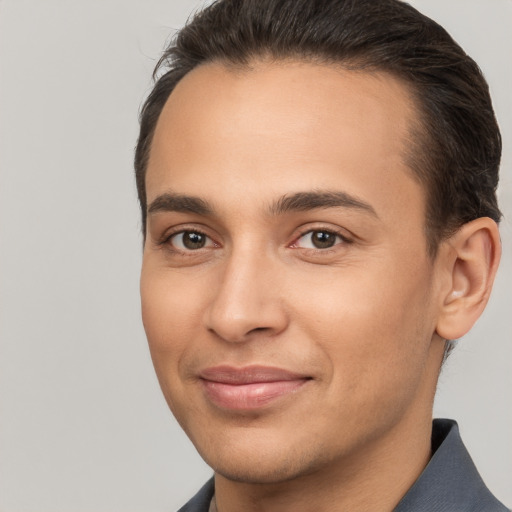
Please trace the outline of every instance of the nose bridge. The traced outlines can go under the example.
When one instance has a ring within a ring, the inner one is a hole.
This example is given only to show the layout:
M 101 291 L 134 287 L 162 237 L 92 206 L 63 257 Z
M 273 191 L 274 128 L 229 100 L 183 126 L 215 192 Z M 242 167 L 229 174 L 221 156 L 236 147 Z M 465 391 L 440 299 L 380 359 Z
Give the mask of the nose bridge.
M 226 259 L 223 270 L 220 274 L 218 284 L 206 314 L 205 322 L 208 329 L 214 332 L 224 340 L 234 342 L 247 340 L 249 335 L 257 330 L 264 331 L 269 335 L 279 332 L 286 326 L 286 316 L 279 292 L 278 279 L 279 270 L 276 260 L 259 246 L 259 250 L 255 250 L 254 244 L 249 241 L 234 248 Z

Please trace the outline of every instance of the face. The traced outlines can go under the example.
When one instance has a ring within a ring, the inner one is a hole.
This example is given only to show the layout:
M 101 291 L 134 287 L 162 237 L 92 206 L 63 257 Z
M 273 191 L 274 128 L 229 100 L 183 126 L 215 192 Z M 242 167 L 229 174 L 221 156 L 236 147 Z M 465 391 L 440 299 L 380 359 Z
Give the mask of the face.
M 171 95 L 157 124 L 147 172 L 148 219 L 141 282 L 143 320 L 156 372 L 169 407 L 204 459 L 220 474 L 235 480 L 261 483 L 282 481 L 359 459 L 372 447 L 384 446 L 395 432 L 407 433 L 420 421 L 428 420 L 442 351 L 441 341 L 434 335 L 437 311 L 436 264 L 428 258 L 425 234 L 425 194 L 403 161 L 415 113 L 405 86 L 388 75 L 359 73 L 306 63 L 257 63 L 246 71 L 229 70 L 220 64 L 203 65 L 185 76 Z

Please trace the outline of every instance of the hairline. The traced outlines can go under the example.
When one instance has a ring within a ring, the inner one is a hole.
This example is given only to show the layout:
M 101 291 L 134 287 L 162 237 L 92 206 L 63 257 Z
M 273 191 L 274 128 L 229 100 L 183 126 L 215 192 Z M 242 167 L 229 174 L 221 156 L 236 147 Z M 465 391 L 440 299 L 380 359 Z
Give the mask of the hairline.
M 284 55 L 276 55 L 269 51 L 253 52 L 246 61 L 217 57 L 200 62 L 181 75 L 173 85 L 161 107 L 152 131 L 148 135 L 149 143 L 144 155 L 143 175 L 144 181 L 144 215 L 142 228 L 144 239 L 146 235 L 145 221 L 147 216 L 147 193 L 145 185 L 146 175 L 149 165 L 153 141 L 162 113 L 173 92 L 186 76 L 198 69 L 208 66 L 220 65 L 230 72 L 236 74 L 255 71 L 258 64 L 311 64 L 356 73 L 390 77 L 399 83 L 407 95 L 407 99 L 411 107 L 408 113 L 408 124 L 407 131 L 402 142 L 402 152 L 401 156 L 406 167 L 410 171 L 409 175 L 423 188 L 425 203 L 423 231 L 426 239 L 428 255 L 433 261 L 436 257 L 439 244 L 443 236 L 432 224 L 429 213 L 429 207 L 432 202 L 432 186 L 430 176 L 431 172 L 426 171 L 425 167 L 429 166 L 427 150 L 433 143 L 428 133 L 427 124 L 428 120 L 418 87 L 412 80 L 408 80 L 393 70 L 370 63 L 365 56 L 353 58 L 341 59 L 330 58 L 319 54 L 304 55 L 299 52 L 291 53 Z M 448 232 L 451 234 L 461 226 L 458 226 Z M 155 75 L 155 81 L 159 78 Z

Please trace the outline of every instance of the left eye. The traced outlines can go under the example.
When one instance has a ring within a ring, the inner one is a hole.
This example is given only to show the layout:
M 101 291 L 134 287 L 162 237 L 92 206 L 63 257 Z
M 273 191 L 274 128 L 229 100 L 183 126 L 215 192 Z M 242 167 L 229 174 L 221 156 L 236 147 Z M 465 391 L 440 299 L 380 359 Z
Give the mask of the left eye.
M 310 231 L 303 235 L 293 244 L 297 247 L 311 249 L 327 249 L 345 241 L 341 236 L 333 232 L 325 230 L 313 230 L 315 231 Z
M 173 235 L 169 240 L 172 245 L 176 248 L 183 251 L 198 250 L 206 247 L 210 247 L 215 246 L 213 242 L 209 237 L 204 234 L 200 232 L 194 231 L 183 231 Z

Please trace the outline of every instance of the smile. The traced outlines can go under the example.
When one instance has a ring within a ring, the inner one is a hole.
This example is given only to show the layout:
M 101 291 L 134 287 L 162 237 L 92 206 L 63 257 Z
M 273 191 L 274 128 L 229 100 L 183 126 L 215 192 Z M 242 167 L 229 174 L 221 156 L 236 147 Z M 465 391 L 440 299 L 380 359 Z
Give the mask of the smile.
M 293 373 L 283 369 L 260 366 L 252 366 L 239 369 L 227 366 L 219 366 L 204 370 L 200 374 L 202 385 L 207 398 L 214 404 L 222 409 L 241 410 L 252 410 L 261 408 L 280 398 L 295 392 L 312 378 Z

